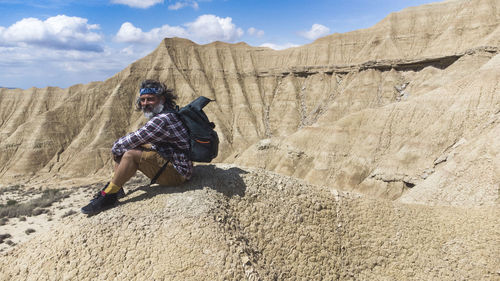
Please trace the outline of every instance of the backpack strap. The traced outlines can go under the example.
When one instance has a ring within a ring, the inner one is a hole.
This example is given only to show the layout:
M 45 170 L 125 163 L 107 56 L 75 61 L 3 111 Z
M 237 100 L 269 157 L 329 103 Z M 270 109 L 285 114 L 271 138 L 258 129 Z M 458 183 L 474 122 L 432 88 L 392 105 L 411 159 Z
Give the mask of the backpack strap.
M 150 184 L 151 185 L 155 184 L 157 180 L 166 168 L 168 165 L 170 161 L 171 160 L 167 160 L 167 161 L 158 171 L 151 181 Z
M 167 161 L 158 171 L 152 179 L 150 183 L 150 185 L 151 185 L 155 184 L 158 179 L 166 168 L 170 162 L 170 159 L 167 159 Z M 178 115 L 179 108 L 177 105 L 176 108 L 174 110 L 168 109 L 163 111 L 163 112 L 168 113 L 173 113 Z M 175 147 L 171 147 L 175 150 L 185 152 Z
M 177 104 L 176 107 L 174 110 L 170 109 L 167 109 L 162 112 L 165 113 L 174 113 L 184 126 L 185 126 L 184 121 L 183 123 L 182 118 L 180 118 L 179 110 L 179 106 Z M 183 153 L 187 153 L 189 156 L 189 149 L 185 150 L 181 149 L 178 147 L 171 146 L 175 151 Z M 189 134 L 189 129 L 188 131 L 188 136 Z M 186 129 L 188 129 L 187 127 Z

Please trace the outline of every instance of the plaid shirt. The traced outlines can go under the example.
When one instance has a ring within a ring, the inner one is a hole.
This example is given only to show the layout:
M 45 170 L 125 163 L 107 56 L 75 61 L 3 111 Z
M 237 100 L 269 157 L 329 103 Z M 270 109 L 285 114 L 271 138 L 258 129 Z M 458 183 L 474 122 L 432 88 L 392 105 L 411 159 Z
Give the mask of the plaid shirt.
M 189 140 L 188 131 L 178 117 L 173 113 L 160 113 L 152 118 L 142 127 L 136 131 L 118 139 L 114 144 L 112 148 L 112 153 L 117 156 L 121 156 L 127 151 L 148 143 L 152 143 L 152 149 L 158 152 L 162 157 L 171 161 L 175 169 L 182 175 L 186 177 L 186 179 L 190 179 L 192 173 L 193 165 L 184 151 L 189 150 Z

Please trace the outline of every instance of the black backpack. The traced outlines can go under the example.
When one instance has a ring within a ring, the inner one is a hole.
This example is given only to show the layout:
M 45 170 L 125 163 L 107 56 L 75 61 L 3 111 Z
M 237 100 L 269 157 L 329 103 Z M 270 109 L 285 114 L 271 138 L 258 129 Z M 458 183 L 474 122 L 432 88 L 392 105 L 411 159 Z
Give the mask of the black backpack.
M 177 107 L 175 111 L 166 111 L 169 112 L 176 113 L 188 130 L 189 134 L 190 150 L 187 152 L 191 161 L 207 163 L 217 157 L 218 153 L 219 138 L 216 131 L 214 130 L 215 124 L 210 121 L 202 109 L 210 102 L 213 101 L 203 96 L 202 95 L 184 107 L 180 108 Z M 150 184 L 153 185 L 165 169 L 169 162 L 168 160 L 159 170 L 153 178 Z
M 190 140 L 190 146 L 189 157 L 191 161 L 208 163 L 218 156 L 218 151 L 219 139 L 216 131 L 214 130 L 215 124 L 211 122 L 203 111 L 203 109 L 209 102 L 214 101 L 202 96 L 201 96 L 196 99 L 184 107 L 181 108 L 176 112 L 181 120 L 188 130 Z

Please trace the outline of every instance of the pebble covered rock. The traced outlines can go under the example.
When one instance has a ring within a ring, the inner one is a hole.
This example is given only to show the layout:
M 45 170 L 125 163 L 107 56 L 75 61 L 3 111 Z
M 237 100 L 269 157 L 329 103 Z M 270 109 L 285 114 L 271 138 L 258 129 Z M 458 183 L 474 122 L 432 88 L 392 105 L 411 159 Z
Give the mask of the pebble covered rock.
M 178 187 L 148 186 L 142 182 L 127 187 L 129 192 L 117 207 L 94 216 L 75 215 L 64 219 L 62 224 L 3 255 L 0 261 L 0 280 L 7 280 L 445 280 L 492 280 L 500 278 L 497 272 L 500 268 L 500 209 L 441 207 L 404 204 L 340 192 L 262 170 L 246 169 L 221 164 L 195 167 L 195 176 L 190 182 Z

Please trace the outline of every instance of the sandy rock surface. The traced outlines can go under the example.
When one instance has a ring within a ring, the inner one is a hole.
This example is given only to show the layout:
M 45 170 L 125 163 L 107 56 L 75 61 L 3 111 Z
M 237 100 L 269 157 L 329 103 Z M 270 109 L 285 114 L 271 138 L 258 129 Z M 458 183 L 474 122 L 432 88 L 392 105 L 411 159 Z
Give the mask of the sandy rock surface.
M 31 188 L 27 190 L 21 186 L 12 186 L 7 191 L 3 190 L 0 191 L 0 204 L 5 206 L 10 200 L 16 200 L 16 205 L 12 206 L 14 211 L 11 213 L 3 213 L 4 207 L 0 207 L 0 238 L 4 235 L 4 239 L 0 239 L 0 253 L 7 253 L 21 245 L 25 242 L 40 236 L 47 235 L 47 232 L 55 228 L 59 227 L 60 223 L 67 217 L 73 216 L 80 213 L 80 209 L 96 191 L 101 184 L 69 186 L 63 184 L 59 184 L 57 189 L 50 189 L 57 191 L 61 198 L 54 200 L 47 200 L 50 204 L 47 203 L 33 209 L 29 207 L 31 205 L 43 196 L 45 191 L 51 188 Z M 27 209 L 32 209 L 31 211 L 22 211 Z M 59 187 L 64 185 L 64 188 Z
M 332 34 L 305 46 L 279 51 L 242 44 L 216 42 L 201 46 L 182 38 L 166 38 L 153 52 L 107 80 L 63 88 L 0 89 L 0 212 L 11 204 L 31 204 L 46 190 L 58 190 L 69 194 L 23 217 L 0 218 L 0 280 L 500 280 L 500 17 L 500 0 L 454 0 L 413 7 L 391 14 L 373 27 L 342 34 Z M 133 109 L 140 82 L 147 78 L 161 80 L 178 93 L 181 107 L 200 95 L 216 100 L 204 109 L 215 125 L 221 141 L 217 165 L 197 165 L 194 179 L 178 188 L 148 187 L 146 178 L 139 176 L 125 187 L 128 193 L 115 208 L 89 218 L 77 212 L 110 177 L 112 165 L 110 151 L 113 141 L 145 123 L 144 117 Z
M 125 133 L 135 130 L 145 120 L 133 107 L 140 81 L 147 77 L 163 81 L 180 95 L 179 104 L 184 105 L 201 94 L 218 101 L 206 107 L 207 114 L 215 122 L 222 144 L 218 161 L 263 168 L 305 179 L 314 184 L 328 184 L 344 190 L 355 190 L 378 196 L 394 199 L 402 195 L 406 183 L 417 186 L 434 168 L 434 162 L 461 138 L 468 140 L 488 134 L 491 126 L 498 125 L 499 97 L 498 93 L 500 9 L 499 0 L 462 0 L 441 2 L 410 8 L 391 14 L 371 28 L 327 36 L 307 45 L 280 51 L 250 46 L 244 43 L 230 44 L 219 42 L 201 45 L 179 38 L 166 38 L 155 51 L 105 81 L 73 86 L 66 89 L 54 88 L 19 90 L 0 89 L 0 183 L 15 184 L 41 180 L 58 181 L 81 177 L 108 176 L 111 165 L 109 150 L 113 142 Z M 254 157 L 255 145 L 266 139 L 272 140 L 271 148 L 278 147 L 279 151 L 263 151 L 267 157 Z
M 0 258 L 0 279 L 5 280 L 51 280 L 55 279 L 102 280 L 138 279 L 143 280 L 334 280 L 359 279 L 382 280 L 491 280 L 500 278 L 500 228 L 500 208 L 435 207 L 396 203 L 390 201 L 369 199 L 356 194 L 343 193 L 324 187 L 310 185 L 302 181 L 261 170 L 247 169 L 226 165 L 196 166 L 196 175 L 192 181 L 177 188 L 155 186 L 149 187 L 142 182 L 129 186 L 128 193 L 118 206 L 103 213 L 90 217 L 80 214 L 67 217 L 45 235 L 40 235 Z

